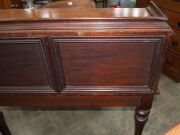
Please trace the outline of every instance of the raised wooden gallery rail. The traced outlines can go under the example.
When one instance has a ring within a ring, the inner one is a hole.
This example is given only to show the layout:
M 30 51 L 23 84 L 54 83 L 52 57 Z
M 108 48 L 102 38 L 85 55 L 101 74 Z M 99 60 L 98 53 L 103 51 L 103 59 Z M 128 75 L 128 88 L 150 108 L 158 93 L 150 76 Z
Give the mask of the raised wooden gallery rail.
M 112 9 L 92 9 L 84 8 L 63 9 L 5 10 L 0 10 L 0 90 L 0 106 L 136 106 L 135 120 L 136 122 L 135 131 L 135 135 L 141 135 L 144 126 L 148 118 L 153 100 L 154 95 L 157 93 L 160 70 L 163 60 L 163 56 L 171 31 L 166 22 L 167 18 L 162 13 L 152 2 L 149 7 L 138 9 L 134 8 Z M 0 129 L 4 135 L 11 135 L 1 114 Z

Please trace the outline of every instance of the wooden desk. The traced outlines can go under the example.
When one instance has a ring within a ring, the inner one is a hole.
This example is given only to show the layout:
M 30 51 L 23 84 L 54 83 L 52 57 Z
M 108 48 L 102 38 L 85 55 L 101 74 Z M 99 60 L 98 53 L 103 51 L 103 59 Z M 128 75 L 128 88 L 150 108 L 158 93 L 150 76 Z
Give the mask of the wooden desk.
M 149 7 L 140 9 L 95 9 L 81 8 L 62 9 L 10 10 L 1 10 L 0 21 L 0 105 L 3 106 L 136 106 L 135 116 L 136 126 L 135 135 L 141 135 L 144 126 L 148 119 L 154 96 L 157 93 L 160 70 L 163 60 L 164 51 L 168 41 L 171 30 L 167 24 L 167 19 L 152 2 Z M 6 135 L 11 135 L 3 119 L 3 115 L 0 115 L 0 130 Z

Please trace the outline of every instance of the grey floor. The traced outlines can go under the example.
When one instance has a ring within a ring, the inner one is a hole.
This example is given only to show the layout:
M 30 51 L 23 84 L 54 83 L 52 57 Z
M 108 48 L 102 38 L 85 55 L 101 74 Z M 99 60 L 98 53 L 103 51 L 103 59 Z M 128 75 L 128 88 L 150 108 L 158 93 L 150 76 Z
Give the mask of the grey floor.
M 128 107 L 97 107 L 75 108 L 71 107 L 67 108 L 61 108 L 59 107 L 42 109 L 44 108 L 33 108 L 5 107 L 1 107 L 0 110 L 4 111 L 5 118 L 13 135 L 133 135 L 134 129 L 134 108 Z M 160 81 L 159 88 L 161 92 L 160 95 L 157 95 L 154 101 L 149 120 L 144 129 L 143 135 L 160 135 L 176 123 L 180 121 L 180 84 L 178 84 L 166 77 L 167 76 L 162 75 Z

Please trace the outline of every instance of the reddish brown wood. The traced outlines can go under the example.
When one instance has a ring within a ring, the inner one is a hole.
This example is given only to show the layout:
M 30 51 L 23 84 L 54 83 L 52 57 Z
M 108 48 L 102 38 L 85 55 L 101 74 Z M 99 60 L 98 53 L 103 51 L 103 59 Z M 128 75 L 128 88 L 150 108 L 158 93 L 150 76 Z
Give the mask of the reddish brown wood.
M 162 65 L 164 52 L 171 32 L 171 30 L 167 24 L 167 19 L 152 2 L 148 8 L 136 9 L 90 9 L 86 8 L 56 9 L 15 10 L 1 10 L 0 19 L 0 64 L 0 101 L 0 106 L 15 106 L 137 106 L 136 113 L 136 128 L 135 135 L 140 135 L 148 116 L 154 96 L 157 91 L 161 65 Z
M 23 90 L 27 89 L 27 93 L 30 90 L 36 89 L 38 88 L 40 92 L 43 88 L 43 91 L 47 90 L 47 92 L 54 91 L 53 89 L 52 91 L 53 85 L 53 79 L 51 76 L 51 72 L 49 68 L 49 66 L 47 62 L 46 53 L 43 49 L 43 43 L 42 39 L 34 38 L 20 38 L 22 39 L 14 38 L 1 38 L 0 41 L 0 63 L 5 63 L 0 66 L 1 73 L 0 71 L 0 85 L 2 89 L 6 91 L 11 90 L 9 91 Z M 13 90 L 12 90 L 12 86 L 14 87 Z
M 150 79 L 148 75 L 150 72 L 151 64 L 154 59 L 156 59 L 156 52 L 155 48 L 159 49 L 158 43 L 163 39 L 155 37 L 150 37 L 142 38 L 131 36 L 133 37 L 128 37 L 108 38 L 104 39 L 104 38 L 81 37 L 75 38 L 60 38 L 52 39 L 55 45 L 54 54 L 56 54 L 55 58 L 57 63 L 57 67 L 60 66 L 59 69 L 60 75 L 64 74 L 65 78 L 61 78 L 63 79 L 67 89 L 69 85 L 72 89 L 72 86 L 78 87 L 79 86 L 100 86 L 105 87 L 112 86 L 144 86 L 148 85 Z M 62 73 L 62 69 L 64 69 Z
M 171 11 L 180 12 L 180 3 L 179 5 L 180 1 L 178 0 L 154 0 L 155 3 L 161 8 L 170 9 Z
M 180 81 L 180 71 L 179 73 L 180 65 L 180 55 L 175 55 L 177 54 L 172 51 L 168 49 L 166 52 L 164 67 L 163 71 L 166 73 L 167 73 L 167 75 L 173 78 L 178 82 Z M 169 75 L 168 72 L 168 71 L 170 71 Z
M 168 20 L 169 25 L 173 28 L 174 32 L 174 33 L 171 37 L 170 41 L 168 45 L 168 47 L 165 58 L 166 60 L 164 64 L 163 71 L 165 74 L 177 82 L 180 82 L 180 2 L 177 0 L 154 0 L 156 3 L 161 9 L 166 16 L 167 14 Z

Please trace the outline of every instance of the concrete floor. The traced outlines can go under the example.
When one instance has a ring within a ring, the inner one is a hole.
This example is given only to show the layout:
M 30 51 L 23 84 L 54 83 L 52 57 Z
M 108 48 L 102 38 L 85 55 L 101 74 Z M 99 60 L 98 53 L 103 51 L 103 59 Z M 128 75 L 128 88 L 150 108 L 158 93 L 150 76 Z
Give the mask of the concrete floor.
M 0 110 L 3 110 L 6 120 L 13 135 L 133 135 L 134 129 L 134 108 L 128 107 L 92 107 L 80 108 L 68 107 L 62 108 L 58 107 L 54 108 L 37 108 L 1 107 Z M 175 124 L 175 123 L 180 122 L 180 84 L 178 84 L 166 77 L 167 76 L 162 75 L 160 81 L 159 87 L 161 94 L 157 95 L 154 101 L 149 120 L 144 129 L 143 135 L 159 135 Z

